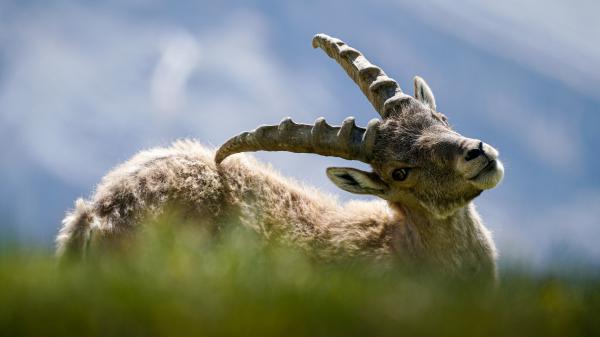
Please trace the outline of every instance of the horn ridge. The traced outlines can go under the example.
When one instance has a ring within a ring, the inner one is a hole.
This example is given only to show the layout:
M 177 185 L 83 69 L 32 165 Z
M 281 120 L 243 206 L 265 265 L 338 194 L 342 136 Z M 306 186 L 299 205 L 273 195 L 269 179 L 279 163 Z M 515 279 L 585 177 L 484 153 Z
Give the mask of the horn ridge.
M 397 97 L 410 97 L 402 92 L 401 88 L 396 81 L 386 75 L 384 71 L 379 67 L 369 62 L 361 52 L 351 47 L 339 39 L 331 37 L 325 34 L 318 34 L 313 37 L 312 46 L 315 48 L 319 47 L 330 57 L 336 60 L 359 87 L 363 93 L 379 113 L 383 119 L 395 112 L 395 106 L 386 106 L 385 103 L 392 98 Z
M 381 121 L 375 118 L 375 119 L 370 120 L 368 124 L 364 134 L 362 136 L 361 143 L 362 149 L 361 147 L 361 152 L 367 154 L 367 162 L 371 162 L 372 158 L 373 150 L 376 138 L 376 133 L 380 125 Z
M 226 158 L 235 153 L 255 151 L 284 151 L 300 153 L 312 153 L 321 155 L 338 157 L 350 160 L 357 160 L 367 163 L 371 160 L 375 133 L 379 124 L 378 120 L 372 120 L 366 129 L 355 125 L 354 118 L 350 117 L 345 119 L 341 126 L 330 126 L 324 118 L 317 119 L 313 125 L 294 123 L 291 118 L 285 118 L 277 125 L 263 125 L 252 131 L 244 132 L 229 139 L 218 149 L 215 155 L 215 161 L 218 165 Z

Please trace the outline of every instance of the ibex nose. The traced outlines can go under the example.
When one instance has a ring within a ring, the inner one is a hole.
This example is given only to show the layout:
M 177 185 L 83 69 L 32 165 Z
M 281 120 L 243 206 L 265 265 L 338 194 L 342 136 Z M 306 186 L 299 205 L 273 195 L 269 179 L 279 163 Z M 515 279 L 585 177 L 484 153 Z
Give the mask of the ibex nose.
M 482 155 L 485 155 L 485 152 L 483 148 L 483 142 L 480 141 L 477 145 L 477 147 L 473 148 L 467 150 L 464 158 L 466 161 L 470 161 L 477 158 Z

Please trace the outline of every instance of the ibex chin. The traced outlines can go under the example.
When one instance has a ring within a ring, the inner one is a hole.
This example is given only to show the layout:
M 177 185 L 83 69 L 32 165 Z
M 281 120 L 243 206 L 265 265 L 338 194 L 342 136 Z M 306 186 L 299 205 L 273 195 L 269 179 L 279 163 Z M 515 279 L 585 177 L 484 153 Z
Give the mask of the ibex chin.
M 297 124 L 287 117 L 278 125 L 262 126 L 231 138 L 214 153 L 194 141 L 178 141 L 173 146 L 141 152 L 103 178 L 91 201 L 78 200 L 73 211 L 65 218 L 57 239 L 58 255 L 82 255 L 99 242 L 110 243 L 127 241 L 150 218 L 159 216 L 169 207 L 175 205 L 187 216 L 215 229 L 225 221 L 235 221 L 256 231 L 268 239 L 292 244 L 324 257 L 361 256 L 400 262 L 407 265 L 427 265 L 455 275 L 479 275 L 494 278 L 496 251 L 489 232 L 482 223 L 471 201 L 483 191 L 495 187 L 503 178 L 503 167 L 494 148 L 480 140 L 463 137 L 451 128 L 445 116 L 437 111 L 434 96 L 425 81 L 419 77 L 414 78 L 414 97 L 404 94 L 398 84 L 356 50 L 338 39 L 320 33 L 313 38 L 313 47 L 319 47 L 339 63 L 366 96 L 381 117 L 370 121 L 366 128 L 356 126 L 353 118 L 348 118 L 338 127 L 329 126 L 322 117 L 312 125 Z M 249 157 L 230 155 L 251 151 L 284 151 L 332 156 L 367 163 L 373 168 L 371 173 L 352 168 L 332 167 L 327 169 L 327 176 L 340 188 L 351 193 L 375 195 L 384 201 L 338 203 L 334 198 L 286 179 Z

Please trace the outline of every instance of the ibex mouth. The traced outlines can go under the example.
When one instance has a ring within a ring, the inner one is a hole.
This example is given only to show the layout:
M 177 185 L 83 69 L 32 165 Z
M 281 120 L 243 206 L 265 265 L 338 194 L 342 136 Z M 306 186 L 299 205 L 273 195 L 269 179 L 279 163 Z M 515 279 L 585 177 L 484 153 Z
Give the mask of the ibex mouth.
M 501 180 L 503 178 L 504 170 L 502 163 L 498 160 L 494 159 L 487 162 L 487 164 L 474 176 L 468 179 L 469 181 L 478 187 L 483 189 L 487 189 L 495 187 Z
M 485 174 L 490 171 L 496 169 L 497 165 L 497 161 L 495 160 L 491 160 L 487 162 L 487 163 L 475 176 L 469 179 L 470 180 L 477 180 L 481 175 Z

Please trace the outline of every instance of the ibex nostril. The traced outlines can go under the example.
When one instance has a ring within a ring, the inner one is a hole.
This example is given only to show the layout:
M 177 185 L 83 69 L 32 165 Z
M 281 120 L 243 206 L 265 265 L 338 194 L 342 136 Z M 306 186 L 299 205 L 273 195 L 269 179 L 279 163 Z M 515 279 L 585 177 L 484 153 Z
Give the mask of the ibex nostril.
M 475 148 L 477 149 L 472 149 L 468 151 L 467 152 L 465 156 L 465 160 L 468 161 L 472 160 L 478 157 L 484 153 L 480 148 Z

